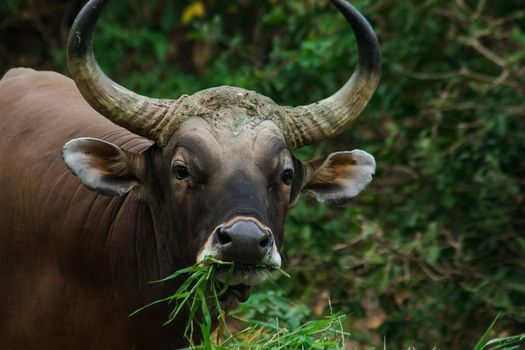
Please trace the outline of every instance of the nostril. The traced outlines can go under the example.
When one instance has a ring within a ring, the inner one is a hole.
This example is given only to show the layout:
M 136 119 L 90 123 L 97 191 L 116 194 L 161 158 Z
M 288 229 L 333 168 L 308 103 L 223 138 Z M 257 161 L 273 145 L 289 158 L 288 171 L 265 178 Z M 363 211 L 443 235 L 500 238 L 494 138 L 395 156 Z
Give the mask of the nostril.
M 261 240 L 259 244 L 261 248 L 262 248 L 266 249 L 270 247 L 272 243 L 271 235 L 267 235 L 263 240 Z
M 232 240 L 231 237 L 228 232 L 220 229 L 218 231 L 218 239 L 221 245 L 225 245 L 229 243 L 231 243 Z
M 269 244 L 269 237 L 264 238 L 260 243 L 260 245 L 262 248 L 266 248 Z

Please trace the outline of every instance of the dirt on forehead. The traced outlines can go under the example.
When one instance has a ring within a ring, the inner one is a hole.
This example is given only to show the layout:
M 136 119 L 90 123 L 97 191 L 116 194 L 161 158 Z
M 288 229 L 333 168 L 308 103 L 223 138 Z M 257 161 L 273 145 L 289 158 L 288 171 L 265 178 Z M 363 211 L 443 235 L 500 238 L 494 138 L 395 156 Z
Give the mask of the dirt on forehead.
M 256 92 L 234 87 L 225 86 L 221 86 L 200 91 L 190 96 L 186 95 L 180 97 L 178 101 L 179 105 L 176 110 L 177 118 L 186 119 L 192 117 L 199 117 L 207 121 L 212 127 L 236 130 L 248 127 L 253 127 L 265 120 L 280 120 L 285 112 L 286 108 L 281 107 L 269 98 Z

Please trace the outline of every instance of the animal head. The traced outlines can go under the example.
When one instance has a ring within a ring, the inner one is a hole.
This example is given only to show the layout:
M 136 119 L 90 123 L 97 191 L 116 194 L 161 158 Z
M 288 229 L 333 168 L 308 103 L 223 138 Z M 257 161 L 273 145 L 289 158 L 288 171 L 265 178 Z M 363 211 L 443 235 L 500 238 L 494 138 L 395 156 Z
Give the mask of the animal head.
M 63 156 L 68 166 L 86 187 L 106 195 L 117 196 L 132 192 L 150 205 L 158 230 L 171 237 L 165 242 L 177 242 L 172 254 L 184 254 L 187 260 L 200 261 L 208 256 L 236 263 L 232 284 L 253 284 L 265 278 L 271 268 L 281 267 L 279 249 L 283 239 L 284 218 L 289 208 L 304 191 L 310 193 L 325 204 L 344 204 L 363 190 L 370 181 L 375 170 L 375 161 L 371 155 L 361 150 L 333 153 L 324 158 L 302 163 L 292 155 L 293 150 L 342 132 L 362 111 L 373 94 L 380 77 L 380 54 L 378 41 L 371 27 L 361 14 L 344 0 L 331 0 L 346 18 L 355 33 L 359 52 L 358 64 L 348 82 L 332 96 L 309 105 L 294 107 L 280 106 L 270 99 L 255 92 L 233 87 L 216 87 L 174 100 L 149 98 L 129 91 L 108 78 L 97 64 L 92 49 L 92 34 L 97 20 L 108 0 L 91 0 L 86 4 L 73 25 L 68 42 L 68 61 L 71 73 L 85 100 L 96 110 L 114 123 L 155 142 L 154 146 L 140 154 L 131 153 L 103 140 L 88 138 L 73 139 L 64 146 Z

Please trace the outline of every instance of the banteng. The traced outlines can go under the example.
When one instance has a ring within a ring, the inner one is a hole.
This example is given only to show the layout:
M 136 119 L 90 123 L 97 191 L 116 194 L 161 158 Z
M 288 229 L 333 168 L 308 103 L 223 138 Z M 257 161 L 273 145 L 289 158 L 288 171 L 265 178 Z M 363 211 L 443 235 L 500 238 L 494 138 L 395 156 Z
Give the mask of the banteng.
M 0 199 L 0 349 L 162 349 L 183 346 L 184 316 L 165 328 L 161 326 L 169 311 L 167 307 L 153 307 L 134 317 L 127 318 L 131 311 L 173 290 L 177 286 L 148 283 L 209 256 L 236 263 L 230 295 L 240 297 L 252 285 L 265 279 L 271 270 L 282 265 L 279 251 L 283 238 L 283 223 L 288 210 L 302 192 L 309 192 L 325 204 L 342 204 L 358 194 L 370 182 L 375 169 L 374 157 L 363 151 L 338 152 L 303 164 L 292 155 L 293 150 L 342 132 L 364 108 L 376 88 L 380 74 L 380 54 L 377 38 L 364 17 L 344 0 L 331 0 L 346 18 L 356 35 L 359 53 L 358 64 L 349 81 L 333 95 L 321 101 L 298 107 L 283 107 L 252 91 L 226 86 L 212 88 L 173 100 L 144 97 L 119 86 L 101 71 L 92 52 L 92 32 L 107 0 L 91 0 L 83 8 L 73 25 L 68 43 L 68 63 L 73 80 L 53 72 L 39 72 L 21 68 L 9 70 L 0 81 Z

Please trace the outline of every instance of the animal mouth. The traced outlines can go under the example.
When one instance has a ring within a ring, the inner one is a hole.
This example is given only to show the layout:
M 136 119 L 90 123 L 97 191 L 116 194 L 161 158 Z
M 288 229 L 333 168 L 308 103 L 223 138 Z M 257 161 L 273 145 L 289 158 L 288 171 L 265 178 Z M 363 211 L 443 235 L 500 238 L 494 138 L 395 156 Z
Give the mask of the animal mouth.
M 235 299 L 239 302 L 246 302 L 249 296 L 250 287 L 254 285 L 262 282 L 267 279 L 276 267 L 261 265 L 257 265 L 234 263 L 227 265 L 220 265 L 216 271 L 215 278 L 222 284 L 228 286 L 226 295 L 223 301 L 221 299 L 221 306 L 226 310 L 232 301 Z
M 251 286 L 262 282 L 268 278 L 275 267 L 267 265 L 244 264 L 234 263 L 233 264 L 223 265 L 219 266 L 216 273 L 217 280 L 225 284 L 232 286 L 242 285 Z

